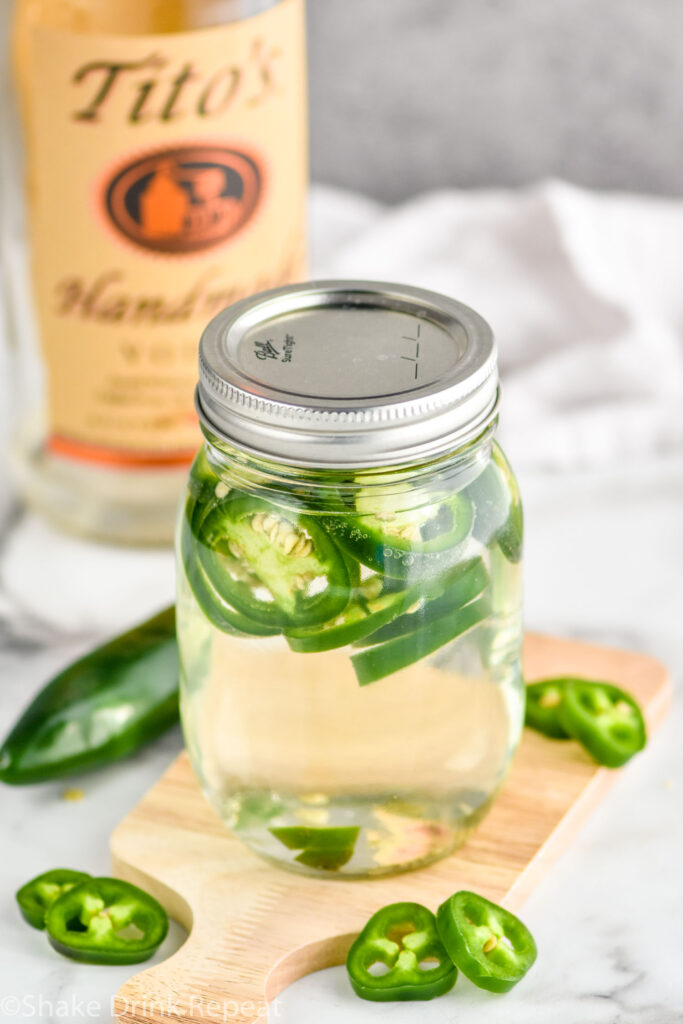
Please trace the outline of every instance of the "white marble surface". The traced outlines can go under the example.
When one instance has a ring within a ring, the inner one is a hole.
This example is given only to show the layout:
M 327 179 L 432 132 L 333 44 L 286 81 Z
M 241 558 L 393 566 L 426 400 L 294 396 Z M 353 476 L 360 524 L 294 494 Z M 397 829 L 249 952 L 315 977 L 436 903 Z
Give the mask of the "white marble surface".
M 539 962 L 525 982 L 505 998 L 479 993 L 462 978 L 451 994 L 430 1004 L 366 1004 L 352 996 L 342 967 L 297 981 L 271 1008 L 270 1020 L 284 1024 L 370 1024 L 374 1021 L 475 1024 L 580 1024 L 672 1024 L 683 1021 L 683 971 L 680 966 L 683 913 L 681 858 L 683 851 L 683 705 L 677 700 L 669 721 L 622 777 L 602 807 L 528 902 L 523 915 L 539 941 Z M 529 627 L 645 650 L 668 662 L 680 692 L 683 660 L 681 573 L 683 566 L 683 473 L 680 459 L 587 475 L 521 474 L 527 517 L 526 606 Z M 35 873 L 57 865 L 71 865 L 95 872 L 108 871 L 108 835 L 180 748 L 180 735 L 175 732 L 125 764 L 72 782 L 86 791 L 81 803 L 64 802 L 61 784 L 2 790 L 3 851 L 0 860 L 0 1020 L 111 1021 L 110 998 L 133 968 L 101 968 L 71 964 L 54 954 L 41 934 L 23 925 L 13 902 L 12 891 Z M 3 731 L 49 674 L 102 636 L 158 606 L 172 595 L 172 565 L 168 553 L 116 553 L 57 536 L 32 518 L 13 517 L 5 525 L 0 563 L 0 725 Z M 166 956 L 183 940 L 182 930 L 175 927 L 159 956 Z

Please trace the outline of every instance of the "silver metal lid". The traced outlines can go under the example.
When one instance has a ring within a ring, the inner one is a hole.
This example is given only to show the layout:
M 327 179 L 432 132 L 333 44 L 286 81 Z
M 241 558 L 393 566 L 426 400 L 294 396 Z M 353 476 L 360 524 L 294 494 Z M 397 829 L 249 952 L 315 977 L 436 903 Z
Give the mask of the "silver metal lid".
M 198 416 L 209 432 L 242 449 L 297 466 L 360 467 L 403 464 L 435 457 L 459 446 L 480 433 L 496 416 L 498 381 L 495 341 L 487 323 L 469 307 L 439 294 L 402 285 L 362 281 L 330 280 L 280 288 L 254 295 L 225 309 L 207 325 L 200 342 L 200 380 L 197 392 Z

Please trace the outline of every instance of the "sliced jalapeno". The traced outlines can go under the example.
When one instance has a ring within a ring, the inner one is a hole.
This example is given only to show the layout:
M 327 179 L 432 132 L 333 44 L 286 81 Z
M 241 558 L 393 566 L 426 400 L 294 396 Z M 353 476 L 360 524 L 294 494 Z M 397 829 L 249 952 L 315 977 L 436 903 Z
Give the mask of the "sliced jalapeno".
M 55 900 L 70 889 L 91 877 L 88 873 L 65 869 L 53 869 L 37 876 L 22 886 L 16 893 L 16 899 L 23 917 L 34 928 L 42 930 L 45 926 L 45 917 L 48 909 Z
M 292 827 L 274 827 L 269 830 L 273 836 L 290 850 L 301 851 L 294 859 L 298 862 L 310 867 L 328 871 L 335 871 L 345 865 L 352 857 L 360 830 L 360 826 L 316 827 L 290 826 Z
M 135 964 L 150 958 L 167 935 L 168 917 L 163 907 L 150 895 L 132 884 L 113 878 L 90 878 L 61 895 L 48 909 L 45 920 L 49 941 L 58 952 L 79 961 L 97 964 Z
M 341 612 L 349 600 L 350 580 L 345 557 L 314 518 L 289 509 L 283 510 L 259 498 L 240 494 L 231 496 L 208 512 L 198 525 L 197 554 L 209 582 L 224 601 L 252 621 L 274 629 L 289 625 L 308 625 L 324 621 Z
M 298 652 L 321 652 L 345 646 L 361 639 L 400 614 L 418 600 L 423 588 L 412 587 L 402 591 L 386 590 L 380 577 L 371 577 L 352 591 L 352 597 L 344 610 L 335 618 L 317 626 L 310 626 L 286 628 L 284 632 L 290 648 Z
M 560 739 L 566 739 L 570 737 L 560 720 L 560 708 L 564 695 L 566 678 L 558 677 L 535 682 L 526 686 L 526 702 L 525 721 L 526 725 L 551 738 Z
M 515 494 L 511 503 L 507 518 L 498 532 L 496 537 L 499 548 L 510 563 L 515 564 L 521 560 L 523 544 L 523 507 L 519 495 Z
M 517 563 L 521 560 L 523 541 L 523 509 L 516 483 L 508 479 L 507 466 L 502 455 L 494 448 L 490 461 L 484 470 L 466 487 L 465 492 L 471 500 L 474 511 L 473 536 L 486 545 L 497 543 L 505 558 L 512 563 Z
M 581 743 L 599 764 L 612 768 L 619 768 L 646 746 L 646 728 L 642 712 L 636 701 L 625 691 L 610 683 L 576 679 L 565 680 L 563 699 L 559 707 L 560 722 L 567 732 Z
M 521 980 L 536 960 L 537 952 L 535 941 L 527 928 L 515 915 L 483 897 L 471 892 L 462 891 L 454 894 L 439 907 L 436 917 L 439 935 L 451 959 L 462 973 L 479 988 L 498 993 L 507 992 Z
M 440 576 L 419 587 L 409 589 L 416 592 L 415 601 L 411 602 L 415 607 L 398 616 L 369 635 L 362 641 L 363 645 L 373 645 L 417 632 L 436 620 L 453 614 L 473 600 L 485 589 L 489 581 L 487 570 L 480 558 L 473 558 L 459 565 Z
M 196 506 L 189 500 L 185 518 L 182 522 L 180 544 L 183 563 L 188 582 L 199 605 L 210 622 L 223 632 L 239 636 L 270 636 L 280 634 L 280 629 L 258 623 L 239 612 L 226 601 L 213 585 L 202 563 L 197 556 L 197 542 L 192 531 L 191 522 Z
M 403 511 L 407 498 L 405 489 L 378 496 L 369 489 L 356 497 L 356 516 L 340 516 L 330 523 L 341 545 L 365 565 L 385 575 L 399 579 L 436 575 L 455 563 L 470 532 L 473 519 L 472 505 L 463 494 L 448 495 L 438 502 Z
M 188 481 L 188 491 L 191 498 L 200 503 L 205 503 L 208 498 L 215 492 L 215 488 L 220 485 L 220 479 L 206 455 L 206 450 L 202 447 L 197 454 L 191 468 Z
M 396 637 L 352 655 L 351 660 L 360 685 L 367 685 L 402 669 L 426 657 L 486 619 L 491 612 L 490 600 L 485 595 L 455 611 L 445 614 L 412 633 Z
M 372 1001 L 397 1001 L 428 1000 L 442 995 L 452 989 L 457 979 L 457 971 L 439 936 L 434 915 L 423 905 L 405 902 L 387 905 L 372 916 L 350 948 L 346 963 L 349 979 L 356 994 L 364 999 Z M 383 966 L 388 969 L 381 973 L 373 969 Z
M 351 599 L 344 611 L 328 622 L 315 627 L 284 629 L 291 649 L 301 652 L 319 652 L 352 644 L 376 643 L 402 633 L 412 631 L 429 618 L 437 617 L 473 599 L 487 585 L 488 575 L 480 559 L 472 559 L 438 577 L 428 579 L 422 583 L 401 587 L 395 586 L 396 582 L 377 576 L 370 577 L 353 590 Z M 426 603 L 436 606 L 434 614 L 424 613 L 421 621 L 415 613 L 407 614 L 409 609 L 416 605 L 424 611 Z

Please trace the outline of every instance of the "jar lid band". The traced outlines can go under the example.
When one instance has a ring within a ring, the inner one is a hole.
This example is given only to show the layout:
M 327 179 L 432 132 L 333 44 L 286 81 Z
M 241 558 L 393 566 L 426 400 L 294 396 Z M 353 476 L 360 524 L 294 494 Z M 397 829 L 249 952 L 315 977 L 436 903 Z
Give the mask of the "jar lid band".
M 451 298 L 413 287 L 365 281 L 321 281 L 275 289 L 249 297 L 225 309 L 208 324 L 201 338 L 196 406 L 201 421 L 211 433 L 240 448 L 294 465 L 338 468 L 404 464 L 431 459 L 459 447 L 482 432 L 496 416 L 498 397 L 497 355 L 491 328 L 475 311 Z

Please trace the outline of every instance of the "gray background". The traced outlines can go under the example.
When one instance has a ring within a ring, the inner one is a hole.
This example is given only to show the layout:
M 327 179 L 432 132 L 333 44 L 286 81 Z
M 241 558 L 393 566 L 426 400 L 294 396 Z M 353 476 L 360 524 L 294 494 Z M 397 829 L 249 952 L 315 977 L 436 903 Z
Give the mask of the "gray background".
M 314 179 L 362 190 L 383 199 L 397 200 L 423 189 L 445 186 L 516 185 L 557 175 L 586 186 L 630 189 L 675 195 L 683 193 L 683 0 L 308 0 L 312 158 Z

